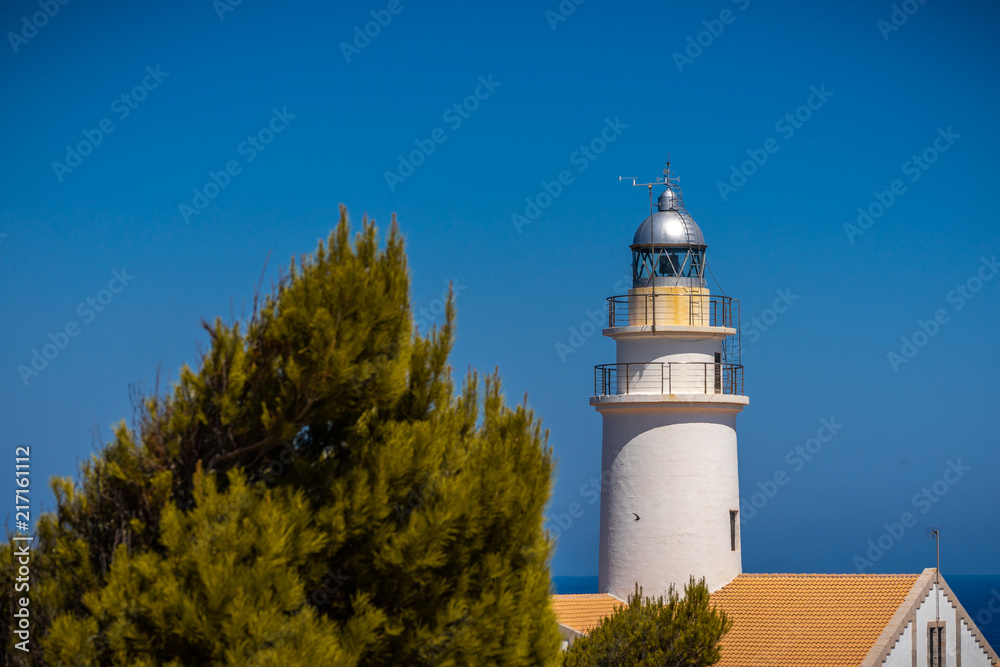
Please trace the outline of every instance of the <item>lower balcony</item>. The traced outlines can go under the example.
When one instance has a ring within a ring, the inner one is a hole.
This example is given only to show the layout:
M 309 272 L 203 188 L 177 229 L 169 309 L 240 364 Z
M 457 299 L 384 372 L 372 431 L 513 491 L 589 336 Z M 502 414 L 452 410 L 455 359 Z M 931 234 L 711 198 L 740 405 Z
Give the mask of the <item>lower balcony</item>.
M 711 394 L 743 396 L 743 366 L 738 364 L 706 362 L 642 362 L 630 363 L 601 364 L 595 367 L 595 377 L 594 396 L 643 394 Z

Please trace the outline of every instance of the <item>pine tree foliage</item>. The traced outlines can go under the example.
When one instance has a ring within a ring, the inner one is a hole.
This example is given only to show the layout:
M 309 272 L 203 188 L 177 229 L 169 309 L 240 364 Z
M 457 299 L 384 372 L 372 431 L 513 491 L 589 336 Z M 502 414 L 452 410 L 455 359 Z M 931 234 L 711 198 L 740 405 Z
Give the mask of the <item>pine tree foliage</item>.
M 721 657 L 719 643 L 732 624 L 724 612 L 715 609 L 710 602 L 708 589 L 703 579 L 697 582 L 692 576 L 682 598 L 671 585 L 667 598 L 644 598 L 638 585 L 626 604 L 618 608 L 587 635 L 576 640 L 565 654 L 564 667 L 706 667 L 717 663 Z
M 56 664 L 94 664 L 101 656 L 119 664 L 168 664 L 287 665 L 354 664 L 385 618 L 361 596 L 353 602 L 358 612 L 343 629 L 305 603 L 308 592 L 298 570 L 322 551 L 326 538 L 311 524 L 310 509 L 301 492 L 293 492 L 287 487 L 255 494 L 240 470 L 229 471 L 227 493 L 218 493 L 214 478 L 196 472 L 194 482 L 195 507 L 184 513 L 171 501 L 163 511 L 160 524 L 163 553 L 148 551 L 132 555 L 124 544 L 117 548 L 105 586 L 85 594 L 83 602 L 91 614 L 84 616 L 58 616 L 49 633 L 47 657 Z
M 382 247 L 373 224 L 366 221 L 352 240 L 344 210 L 339 225 L 312 255 L 301 258 L 244 323 L 205 325 L 211 341 L 196 368 L 184 367 L 170 394 L 145 397 L 134 427 L 118 424 L 113 439 L 81 468 L 79 480 L 54 479 L 57 509 L 40 520 L 32 597 L 38 641 L 33 641 L 32 664 L 247 664 L 251 656 L 261 664 L 414 665 L 553 665 L 559 662 L 559 637 L 548 597 L 550 544 L 542 528 L 542 512 L 551 492 L 552 456 L 539 422 L 525 405 L 507 406 L 496 374 L 482 379 L 472 372 L 456 392 L 448 363 L 454 332 L 451 302 L 441 327 L 423 335 L 413 329 L 405 252 L 395 221 Z

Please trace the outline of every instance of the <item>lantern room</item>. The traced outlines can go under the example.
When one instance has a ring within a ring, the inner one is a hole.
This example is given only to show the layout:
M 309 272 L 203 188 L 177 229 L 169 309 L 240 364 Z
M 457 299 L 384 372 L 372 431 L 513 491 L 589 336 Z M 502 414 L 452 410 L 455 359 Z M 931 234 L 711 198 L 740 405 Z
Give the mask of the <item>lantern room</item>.
M 705 287 L 704 273 L 706 244 L 701 230 L 684 208 L 680 190 L 676 184 L 668 181 L 666 189 L 659 196 L 656 212 L 643 221 L 635 233 L 631 246 L 632 254 L 633 288 L 668 287 Z

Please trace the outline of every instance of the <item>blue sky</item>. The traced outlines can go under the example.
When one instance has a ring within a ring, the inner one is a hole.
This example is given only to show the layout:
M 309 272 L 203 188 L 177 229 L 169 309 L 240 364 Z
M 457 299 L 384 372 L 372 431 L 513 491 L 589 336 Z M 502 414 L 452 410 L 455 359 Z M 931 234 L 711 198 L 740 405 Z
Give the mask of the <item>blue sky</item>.
M 424 326 L 440 321 L 440 294 L 450 280 L 456 285 L 458 316 L 454 369 L 499 367 L 511 403 L 526 394 L 547 427 L 560 464 L 550 511 L 560 535 L 552 569 L 556 575 L 596 574 L 599 511 L 589 484 L 600 475 L 601 417 L 588 405 L 594 364 L 613 361 L 614 345 L 585 325 L 629 271 L 629 241 L 648 209 L 645 192 L 617 182 L 619 176 L 658 176 L 669 151 L 688 209 L 706 234 L 710 266 L 726 294 L 742 300 L 745 386 L 752 402 L 739 418 L 741 496 L 758 505 L 741 529 L 746 572 L 913 572 L 934 564 L 930 526 L 941 526 L 944 572 L 1000 574 L 1000 491 L 996 420 L 1000 280 L 991 279 L 1000 240 L 995 218 L 1000 136 L 996 125 L 999 6 L 988 2 L 919 3 L 842 2 L 609 3 L 601 0 L 452 4 L 404 0 L 366 3 L 70 2 L 42 17 L 38 1 L 14 0 L 0 8 L 0 68 L 6 100 L 1 117 L 0 297 L 4 306 L 0 368 L 4 450 L 0 495 L 12 498 L 14 446 L 31 445 L 35 512 L 49 475 L 71 475 L 118 419 L 130 417 L 129 385 L 146 387 L 197 360 L 202 320 L 244 312 L 267 258 L 269 277 L 328 233 L 343 202 L 357 223 L 365 213 L 385 226 L 394 212 L 407 239 L 415 310 Z M 825 419 L 843 427 L 808 460 L 795 450 L 817 434 Z M 19 373 L 51 339 L 65 344 L 36 376 Z

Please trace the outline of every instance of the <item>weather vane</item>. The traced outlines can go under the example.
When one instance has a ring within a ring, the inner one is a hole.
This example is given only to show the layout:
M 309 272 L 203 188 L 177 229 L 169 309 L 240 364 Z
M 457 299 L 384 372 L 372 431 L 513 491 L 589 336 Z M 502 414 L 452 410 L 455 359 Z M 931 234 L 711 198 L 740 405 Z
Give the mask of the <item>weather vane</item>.
M 657 177 L 653 182 L 645 183 L 641 183 L 637 182 L 639 177 L 634 177 L 619 176 L 619 182 L 631 180 L 633 186 L 642 187 L 647 187 L 651 190 L 654 185 L 676 185 L 680 181 L 679 177 L 673 176 L 670 170 L 670 160 L 668 151 L 668 159 L 666 163 L 666 167 L 663 171 L 663 176 Z

